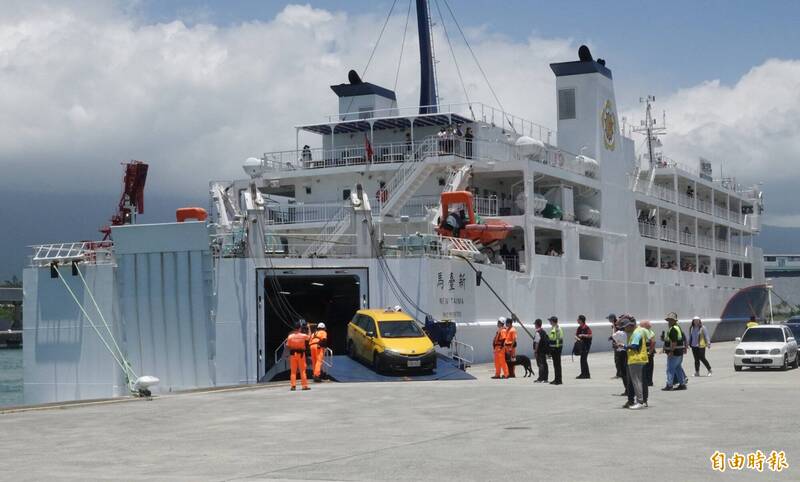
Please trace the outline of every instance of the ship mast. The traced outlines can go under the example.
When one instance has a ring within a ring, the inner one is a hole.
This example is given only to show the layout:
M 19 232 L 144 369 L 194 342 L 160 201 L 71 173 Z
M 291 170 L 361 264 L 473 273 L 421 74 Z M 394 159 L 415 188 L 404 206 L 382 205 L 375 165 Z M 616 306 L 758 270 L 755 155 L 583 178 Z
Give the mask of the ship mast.
M 416 5 L 418 29 L 420 56 L 420 74 L 421 72 L 419 111 L 420 114 L 434 113 L 438 112 L 437 106 L 438 102 L 436 88 L 436 79 L 434 67 L 433 49 L 431 29 L 431 23 L 427 0 L 416 0 Z
M 646 103 L 646 113 L 645 120 L 641 121 L 639 127 L 633 129 L 633 131 L 646 135 L 647 141 L 647 147 L 649 164 L 648 168 L 652 169 L 654 167 L 657 157 L 655 149 L 661 147 L 661 142 L 658 138 L 666 134 L 665 117 L 660 127 L 656 127 L 656 121 L 652 115 L 652 105 L 655 101 L 655 96 L 649 95 L 645 98 L 640 98 L 640 103 Z

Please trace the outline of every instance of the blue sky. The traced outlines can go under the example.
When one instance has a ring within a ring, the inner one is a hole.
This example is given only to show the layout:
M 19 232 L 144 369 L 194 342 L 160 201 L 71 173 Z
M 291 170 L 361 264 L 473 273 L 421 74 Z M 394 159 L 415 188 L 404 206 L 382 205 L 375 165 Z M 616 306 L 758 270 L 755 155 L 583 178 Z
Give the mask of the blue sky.
M 671 0 L 667 2 L 624 0 L 605 1 L 475 0 L 449 0 L 461 23 L 470 26 L 484 26 L 518 41 L 525 41 L 530 35 L 548 38 L 571 38 L 580 43 L 589 42 L 595 46 L 595 56 L 605 57 L 615 65 L 619 90 L 624 90 L 625 86 L 647 84 L 652 93 L 659 94 L 694 85 L 705 80 L 720 79 L 724 84 L 733 83 L 754 66 L 770 58 L 800 58 L 800 1 L 786 0 L 752 1 L 740 0 Z M 227 25 L 251 21 L 269 21 L 286 6 L 286 1 L 227 0 L 218 1 L 174 0 L 170 1 L 142 0 L 138 12 L 149 21 L 170 21 L 176 18 Z M 357 14 L 368 12 L 385 15 L 393 3 L 387 0 L 313 0 L 308 3 L 314 7 Z M 394 12 L 405 11 L 408 0 L 398 0 Z

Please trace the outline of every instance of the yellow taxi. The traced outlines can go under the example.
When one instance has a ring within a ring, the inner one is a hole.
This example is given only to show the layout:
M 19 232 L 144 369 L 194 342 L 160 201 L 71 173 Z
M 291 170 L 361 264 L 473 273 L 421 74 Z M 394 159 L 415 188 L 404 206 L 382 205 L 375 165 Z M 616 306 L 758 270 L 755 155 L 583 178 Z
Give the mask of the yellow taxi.
M 398 309 L 364 309 L 357 311 L 347 328 L 347 352 L 350 358 L 363 360 L 377 372 L 392 372 L 416 370 L 430 372 L 436 368 L 436 354 L 433 343 L 413 318 Z

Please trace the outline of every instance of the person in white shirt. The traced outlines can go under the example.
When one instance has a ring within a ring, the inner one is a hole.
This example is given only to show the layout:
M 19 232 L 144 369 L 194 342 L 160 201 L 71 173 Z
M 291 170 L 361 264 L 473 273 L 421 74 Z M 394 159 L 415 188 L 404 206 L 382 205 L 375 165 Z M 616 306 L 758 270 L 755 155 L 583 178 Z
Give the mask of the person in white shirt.
M 616 323 L 614 323 L 613 332 L 611 339 L 615 357 L 615 364 L 618 370 L 618 374 L 621 370 L 621 374 L 624 390 L 619 396 L 627 396 L 628 385 L 627 380 L 627 354 L 625 349 L 625 345 L 627 342 L 627 333 L 624 331 L 617 328 Z M 609 314 L 608 319 L 613 322 L 616 322 L 616 316 L 613 314 Z

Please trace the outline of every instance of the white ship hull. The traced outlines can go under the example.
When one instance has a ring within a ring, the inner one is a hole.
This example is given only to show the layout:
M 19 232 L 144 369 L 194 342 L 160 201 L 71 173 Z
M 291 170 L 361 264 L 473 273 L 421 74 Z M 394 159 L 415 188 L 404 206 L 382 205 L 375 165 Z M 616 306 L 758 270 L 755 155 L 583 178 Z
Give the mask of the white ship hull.
M 321 148 L 271 153 L 244 163 L 249 179 L 211 183 L 210 221 L 112 227 L 113 245 L 36 246 L 30 267 L 24 272 L 25 401 L 33 403 L 127 395 L 132 377 L 151 374 L 161 380 L 153 392 L 254 383 L 268 379 L 280 366 L 275 354 L 298 317 L 327 324 L 333 350 L 342 355 L 347 324 L 358 308 L 400 305 L 421 321 L 426 316 L 456 322 L 458 347 L 473 362 L 488 362 L 496 319 L 513 311 L 530 331 L 536 318 L 560 317 L 566 336 L 565 353 L 569 353 L 576 316 L 584 314 L 595 332 L 593 351 L 608 349 L 608 313 L 629 313 L 662 331 L 664 314 L 675 311 L 683 321 L 699 315 L 718 341 L 739 336 L 748 316 L 762 317 L 767 299 L 761 250 L 753 246 L 763 205 L 759 188 L 743 189 L 727 179 L 713 181 L 705 163 L 701 174 L 650 151 L 646 163 L 634 156 L 634 141 L 619 131 L 610 69 L 582 49 L 581 60 L 550 65 L 557 78 L 559 114 L 558 134 L 532 123 L 479 104 L 398 109 L 394 92 L 356 79 L 334 87 L 342 111 L 320 124 L 298 126 L 296 131 L 321 135 Z M 469 237 L 490 225 L 478 217 L 489 218 L 505 238 Z M 438 197 L 447 193 L 461 195 L 462 207 L 448 212 Z M 520 332 L 520 352 L 530 354 L 531 342 Z

